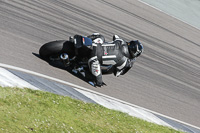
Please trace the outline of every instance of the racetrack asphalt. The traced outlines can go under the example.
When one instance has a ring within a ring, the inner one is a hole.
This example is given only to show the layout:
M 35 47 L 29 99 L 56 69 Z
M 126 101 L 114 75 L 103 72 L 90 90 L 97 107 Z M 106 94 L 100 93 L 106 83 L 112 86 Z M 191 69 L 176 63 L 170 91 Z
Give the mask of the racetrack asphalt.
M 69 82 L 122 100 L 131 103 L 138 105 L 196 126 L 200 127 L 200 52 L 200 32 L 199 30 L 176 19 L 154 9 L 136 0 L 128 0 L 124 1 L 116 0 L 90 0 L 56 1 L 52 0 L 40 1 L 8 1 L 4 0 L 0 2 L 0 63 L 2 63 L 30 70 Z M 103 80 L 108 85 L 101 88 L 95 88 L 78 78 L 72 75 L 65 70 L 54 67 L 37 57 L 39 49 L 44 43 L 55 40 L 65 39 L 76 34 L 88 35 L 94 32 L 98 32 L 104 35 L 107 41 L 112 40 L 112 35 L 116 34 L 128 41 L 134 39 L 139 39 L 143 44 L 145 49 L 143 55 L 139 57 L 129 73 L 116 79 L 113 75 L 107 75 L 103 76 Z

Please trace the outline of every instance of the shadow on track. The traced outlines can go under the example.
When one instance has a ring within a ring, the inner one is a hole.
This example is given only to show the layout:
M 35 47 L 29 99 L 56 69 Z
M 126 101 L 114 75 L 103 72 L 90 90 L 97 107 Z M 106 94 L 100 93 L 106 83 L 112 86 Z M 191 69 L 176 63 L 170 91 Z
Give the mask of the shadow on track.
M 42 60 L 46 62 L 50 65 L 57 68 L 64 70 L 65 70 L 72 75 L 80 79 L 95 87 L 97 86 L 95 84 L 93 85 L 90 83 L 88 82 L 93 82 L 94 84 L 94 76 L 88 71 L 90 70 L 85 70 L 85 77 L 78 72 L 79 73 L 76 73 L 74 72 L 72 67 L 65 67 L 63 63 L 60 61 L 48 61 L 41 58 L 39 54 L 35 53 L 32 53 L 33 55 Z

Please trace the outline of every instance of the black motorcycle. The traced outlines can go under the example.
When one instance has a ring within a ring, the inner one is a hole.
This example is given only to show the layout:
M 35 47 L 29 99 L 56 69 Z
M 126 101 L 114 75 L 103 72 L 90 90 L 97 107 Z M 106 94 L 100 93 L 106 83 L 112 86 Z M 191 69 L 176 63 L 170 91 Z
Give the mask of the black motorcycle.
M 62 65 L 63 63 L 65 69 L 69 71 L 69 72 L 82 79 L 90 84 L 94 86 L 96 86 L 96 84 L 94 80 L 94 76 L 90 73 L 88 64 L 88 60 L 90 56 L 92 44 L 94 39 L 97 39 L 92 36 L 84 37 L 86 36 L 75 35 L 74 37 L 70 37 L 69 40 L 60 40 L 49 42 L 45 44 L 40 48 L 39 53 L 40 57 L 51 64 L 56 62 L 58 65 L 58 62 L 62 62 Z M 101 65 L 102 74 L 112 74 L 113 72 L 113 66 L 111 65 Z M 106 40 L 102 38 L 100 38 L 104 41 Z

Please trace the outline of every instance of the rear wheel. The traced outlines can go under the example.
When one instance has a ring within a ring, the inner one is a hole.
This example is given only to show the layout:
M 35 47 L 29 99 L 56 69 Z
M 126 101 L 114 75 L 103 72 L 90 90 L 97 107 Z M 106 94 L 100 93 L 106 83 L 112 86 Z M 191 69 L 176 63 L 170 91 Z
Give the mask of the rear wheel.
M 45 44 L 40 48 L 39 53 L 39 54 L 41 57 L 42 58 L 46 60 L 52 60 L 56 59 L 63 53 L 71 54 L 73 50 L 71 49 L 73 45 L 72 44 L 71 42 L 64 40 L 59 40 L 57 41 L 49 42 Z

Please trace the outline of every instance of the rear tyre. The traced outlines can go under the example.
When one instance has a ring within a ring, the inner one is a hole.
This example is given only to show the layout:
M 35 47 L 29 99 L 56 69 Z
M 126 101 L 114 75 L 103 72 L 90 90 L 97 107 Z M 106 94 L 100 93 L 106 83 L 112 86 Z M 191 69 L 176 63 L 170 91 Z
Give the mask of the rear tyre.
M 59 40 L 57 41 L 49 42 L 45 44 L 40 48 L 39 53 L 40 57 L 46 60 L 50 60 L 48 59 L 52 56 L 56 57 L 54 56 L 58 56 L 62 53 L 63 49 L 63 44 L 67 41 L 65 40 Z

